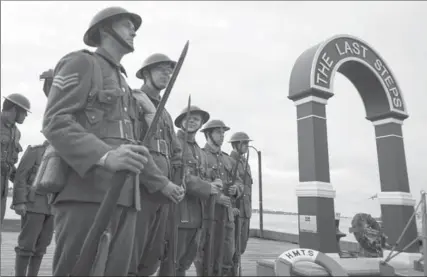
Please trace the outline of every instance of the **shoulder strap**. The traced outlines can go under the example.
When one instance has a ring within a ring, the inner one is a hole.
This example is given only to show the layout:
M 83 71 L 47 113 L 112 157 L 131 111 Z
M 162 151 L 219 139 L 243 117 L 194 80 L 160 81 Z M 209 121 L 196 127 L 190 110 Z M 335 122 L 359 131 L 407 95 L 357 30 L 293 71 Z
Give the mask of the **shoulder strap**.
M 92 90 L 90 94 L 89 92 L 88 100 L 86 101 L 90 102 L 96 96 L 99 91 L 103 89 L 103 76 L 102 69 L 99 63 L 97 58 L 95 57 L 95 53 L 85 49 L 82 50 L 82 52 L 87 54 L 92 57 L 91 58 L 93 62 L 93 70 L 94 70 L 93 74 L 92 85 Z

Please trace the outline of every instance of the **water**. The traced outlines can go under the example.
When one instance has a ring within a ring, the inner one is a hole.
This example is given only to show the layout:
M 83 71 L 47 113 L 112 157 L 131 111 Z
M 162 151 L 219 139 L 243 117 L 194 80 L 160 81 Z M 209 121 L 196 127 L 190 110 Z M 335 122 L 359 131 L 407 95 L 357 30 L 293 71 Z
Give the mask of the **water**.
M 298 234 L 298 215 L 269 214 L 263 213 L 264 230 L 269 230 L 294 234 Z M 351 225 L 351 219 L 345 218 L 340 219 L 340 228 L 341 232 L 346 233 L 348 237 L 346 237 L 341 240 L 355 241 L 354 236 L 348 233 L 348 231 Z M 11 205 L 12 201 L 11 197 L 8 197 L 7 202 L 7 207 L 5 217 L 7 219 L 13 219 L 20 220 L 20 216 L 15 213 L 14 211 L 9 208 Z M 259 213 L 253 213 L 251 220 L 251 228 L 259 229 Z
M 263 213 L 263 226 L 264 230 L 269 230 L 274 231 L 294 234 L 298 234 L 298 216 L 296 215 L 272 214 L 270 213 Z M 349 229 L 351 226 L 351 218 L 346 217 L 342 217 L 340 220 L 339 230 L 347 235 L 346 237 L 342 238 L 342 241 L 349 241 L 356 242 L 354 235 L 349 233 Z M 13 219 L 20 220 L 20 216 L 15 213 L 14 211 L 9 208 L 12 202 L 12 198 L 8 196 L 7 202 L 5 218 L 8 219 Z M 255 229 L 259 229 L 259 213 L 253 212 L 251 220 L 250 227 Z M 421 232 L 421 222 L 418 220 L 417 225 L 419 232 Z

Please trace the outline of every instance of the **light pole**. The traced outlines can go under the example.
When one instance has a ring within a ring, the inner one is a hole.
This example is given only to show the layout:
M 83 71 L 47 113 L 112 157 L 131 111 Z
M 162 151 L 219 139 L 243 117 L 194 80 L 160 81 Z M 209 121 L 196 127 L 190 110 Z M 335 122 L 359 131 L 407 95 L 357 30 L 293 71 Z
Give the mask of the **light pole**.
M 257 153 L 258 157 L 258 172 L 259 192 L 259 223 L 260 233 L 260 237 L 263 238 L 263 205 L 262 186 L 262 168 L 261 151 L 258 151 L 258 149 L 251 145 L 249 147 L 254 149 Z

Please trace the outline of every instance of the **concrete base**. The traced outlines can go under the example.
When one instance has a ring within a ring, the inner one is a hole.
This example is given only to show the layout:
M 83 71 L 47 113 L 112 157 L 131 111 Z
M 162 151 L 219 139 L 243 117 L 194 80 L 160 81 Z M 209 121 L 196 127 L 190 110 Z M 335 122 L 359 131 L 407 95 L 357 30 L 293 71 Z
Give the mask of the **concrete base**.
M 402 264 L 408 267 L 413 268 L 414 262 L 420 259 L 423 256 L 419 253 L 411 253 L 404 252 L 400 253 L 391 260 L 392 261 L 394 261 L 400 264 Z M 391 251 L 388 250 L 384 250 L 384 255 L 383 253 L 384 258 L 385 260 Z M 394 251 L 392 255 L 392 256 L 395 255 L 396 251 Z
M 347 258 L 343 259 L 338 257 L 334 257 L 334 255 L 327 255 L 332 257 L 335 260 L 348 272 L 349 276 L 382 276 L 380 273 L 380 261 L 384 258 Z M 303 262 L 297 263 L 292 271 L 293 276 L 330 276 L 328 272 L 322 267 L 313 263 Z M 423 276 L 423 272 L 415 271 L 410 267 L 406 267 L 406 265 L 392 260 L 389 264 L 394 272 L 394 276 Z M 274 267 L 274 260 L 262 260 L 257 262 L 257 276 L 275 276 Z M 386 274 L 385 276 L 390 276 L 390 274 Z

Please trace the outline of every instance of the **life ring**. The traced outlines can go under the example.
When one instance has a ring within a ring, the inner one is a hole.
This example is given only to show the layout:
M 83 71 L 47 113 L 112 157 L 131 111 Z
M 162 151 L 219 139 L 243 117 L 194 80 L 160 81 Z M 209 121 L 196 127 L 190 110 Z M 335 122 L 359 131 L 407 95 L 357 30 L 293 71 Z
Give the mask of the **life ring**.
M 297 248 L 286 251 L 279 256 L 276 260 L 274 265 L 275 275 L 278 276 L 292 276 L 291 271 L 296 262 L 305 261 L 312 262 L 321 266 L 332 276 L 349 276 L 343 267 L 337 262 L 330 257 L 321 252 L 312 249 L 302 248 Z

